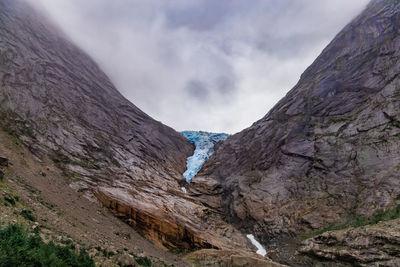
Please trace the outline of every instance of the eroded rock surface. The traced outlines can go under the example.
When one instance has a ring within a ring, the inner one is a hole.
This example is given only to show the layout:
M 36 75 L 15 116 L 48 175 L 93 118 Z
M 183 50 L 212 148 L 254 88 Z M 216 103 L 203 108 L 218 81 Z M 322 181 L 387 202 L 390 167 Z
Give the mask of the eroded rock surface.
M 263 118 L 247 129 L 228 138 L 216 151 L 203 168 L 197 183 L 195 177 L 189 191 L 195 193 L 205 203 L 212 203 L 224 213 L 226 220 L 254 235 L 266 245 L 275 237 L 290 236 L 306 231 L 320 229 L 332 223 L 345 220 L 345 215 L 358 214 L 367 215 L 393 206 L 395 199 L 400 192 L 400 77 L 400 1 L 382 0 L 371 2 L 363 13 L 356 18 L 340 32 L 316 60 L 304 73 L 296 86 Z M 211 185 L 216 189 L 212 195 L 203 190 Z
M 303 242 L 300 252 L 307 255 L 321 259 L 338 262 L 348 263 L 354 266 L 400 266 L 400 220 L 391 220 L 393 221 L 382 222 L 376 225 L 354 228 L 338 231 L 327 232 Z

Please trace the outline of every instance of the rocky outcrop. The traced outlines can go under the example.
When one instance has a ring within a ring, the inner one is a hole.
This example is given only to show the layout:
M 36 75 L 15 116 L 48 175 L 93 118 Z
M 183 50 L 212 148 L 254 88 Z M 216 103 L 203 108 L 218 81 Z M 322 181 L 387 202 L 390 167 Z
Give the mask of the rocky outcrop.
M 97 196 L 104 206 L 111 209 L 115 215 L 123 219 L 143 234 L 146 238 L 155 242 L 159 247 L 163 247 L 171 249 L 175 249 L 190 250 L 202 248 L 211 248 L 215 246 L 207 242 L 205 237 L 197 228 L 190 225 L 178 224 L 178 222 L 174 221 L 174 217 L 167 210 L 163 210 L 155 206 L 151 207 L 147 206 L 142 208 L 143 203 L 138 202 L 133 200 L 132 196 L 127 192 L 114 190 L 115 197 L 110 198 L 110 195 L 103 191 L 98 191 Z M 216 240 L 208 239 L 212 243 L 217 244 Z M 110 190 L 109 188 L 104 188 L 105 191 Z M 122 199 L 124 195 L 126 199 Z
M 225 219 L 248 232 L 253 232 L 265 244 L 271 243 L 271 238 L 287 236 L 322 228 L 332 223 L 344 221 L 347 214 L 358 214 L 367 215 L 391 207 L 400 191 L 400 181 L 398 173 L 400 162 L 400 34 L 400 1 L 376 0 L 370 3 L 364 12 L 343 29 L 304 73 L 296 86 L 263 118 L 247 129 L 228 138 L 218 149 L 202 169 L 198 184 L 188 189 L 205 202 L 219 203 L 219 210 L 225 214 Z M 223 188 L 209 196 L 201 190 L 211 184 L 216 188 Z
M 393 221 L 382 222 L 376 225 L 372 225 L 358 228 L 351 228 L 346 230 L 327 232 L 307 240 L 303 242 L 300 251 L 302 253 L 311 256 L 320 260 L 332 261 L 340 263 L 347 263 L 353 266 L 400 266 L 400 220 L 391 220 Z

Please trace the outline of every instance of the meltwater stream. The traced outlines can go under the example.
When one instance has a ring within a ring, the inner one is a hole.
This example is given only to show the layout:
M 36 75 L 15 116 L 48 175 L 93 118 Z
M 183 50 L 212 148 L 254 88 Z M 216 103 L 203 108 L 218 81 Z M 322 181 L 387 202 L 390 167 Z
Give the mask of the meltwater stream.
M 214 151 L 214 147 L 217 142 L 221 141 L 226 139 L 229 135 L 224 133 L 212 133 L 200 131 L 185 131 L 181 133 L 195 146 L 195 150 L 193 155 L 187 159 L 187 169 L 183 175 L 186 179 L 187 183 L 198 173 L 205 162 L 211 156 Z

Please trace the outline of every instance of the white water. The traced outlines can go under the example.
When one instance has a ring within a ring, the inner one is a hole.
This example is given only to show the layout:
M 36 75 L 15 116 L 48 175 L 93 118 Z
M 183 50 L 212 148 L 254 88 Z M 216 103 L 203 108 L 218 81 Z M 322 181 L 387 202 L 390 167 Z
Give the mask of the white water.
M 249 234 L 245 236 L 247 236 L 247 237 L 251 242 L 257 249 L 256 253 L 260 255 L 264 256 L 266 255 L 266 251 L 264 247 L 256 240 L 253 234 Z

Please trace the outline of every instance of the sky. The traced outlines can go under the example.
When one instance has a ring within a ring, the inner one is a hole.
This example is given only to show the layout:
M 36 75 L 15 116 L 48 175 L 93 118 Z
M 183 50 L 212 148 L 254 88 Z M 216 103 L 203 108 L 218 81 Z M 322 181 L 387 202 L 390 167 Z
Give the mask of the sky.
M 267 113 L 298 81 L 302 72 L 308 67 L 341 29 L 367 5 L 367 0 L 182 0 L 31 0 L 34 5 L 46 11 L 68 36 L 97 62 L 124 96 L 150 116 L 177 130 L 200 130 L 218 132 L 234 133 L 248 127 Z

